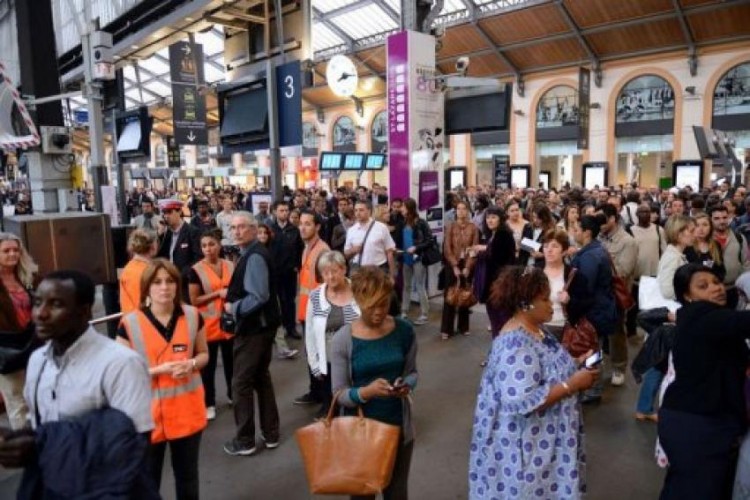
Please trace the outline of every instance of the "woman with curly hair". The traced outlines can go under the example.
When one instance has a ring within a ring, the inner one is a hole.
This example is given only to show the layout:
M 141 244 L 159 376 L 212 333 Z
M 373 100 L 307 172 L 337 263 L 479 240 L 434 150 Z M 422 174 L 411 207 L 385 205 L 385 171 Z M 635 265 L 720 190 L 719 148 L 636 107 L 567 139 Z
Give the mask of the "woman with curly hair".
M 585 462 L 582 413 L 577 394 L 592 385 L 598 376 L 598 370 L 577 367 L 582 360 L 574 360 L 544 327 L 553 314 L 549 282 L 543 270 L 513 266 L 505 269 L 493 285 L 490 300 L 493 306 L 513 312 L 512 316 L 493 343 L 489 361 L 481 380 L 474 420 L 469 465 L 469 498 L 478 500 L 496 496 L 506 499 L 548 498 L 569 500 L 581 498 L 585 491 Z

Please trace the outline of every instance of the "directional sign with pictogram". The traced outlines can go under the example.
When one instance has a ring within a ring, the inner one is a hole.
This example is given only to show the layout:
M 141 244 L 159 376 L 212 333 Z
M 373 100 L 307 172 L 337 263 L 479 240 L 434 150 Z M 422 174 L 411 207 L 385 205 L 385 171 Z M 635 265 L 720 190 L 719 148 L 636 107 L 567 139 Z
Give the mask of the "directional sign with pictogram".
M 203 50 L 200 44 L 192 45 L 188 42 L 179 42 L 170 46 L 169 50 L 170 60 L 170 76 L 172 85 L 174 138 L 177 144 L 190 145 L 208 145 L 208 136 L 206 118 L 206 107 L 205 96 L 201 91 L 204 85 Z

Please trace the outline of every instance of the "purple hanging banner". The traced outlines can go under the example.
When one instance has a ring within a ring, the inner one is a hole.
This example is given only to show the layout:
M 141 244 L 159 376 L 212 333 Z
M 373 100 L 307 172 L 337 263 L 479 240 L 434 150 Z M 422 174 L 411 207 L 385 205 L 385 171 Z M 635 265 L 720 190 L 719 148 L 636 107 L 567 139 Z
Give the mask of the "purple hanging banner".
M 391 35 L 387 40 L 387 102 L 388 116 L 389 194 L 391 199 L 395 197 L 406 198 L 410 196 L 409 179 L 409 159 L 410 153 L 409 136 L 409 73 L 408 50 L 408 32 L 404 31 L 397 34 Z

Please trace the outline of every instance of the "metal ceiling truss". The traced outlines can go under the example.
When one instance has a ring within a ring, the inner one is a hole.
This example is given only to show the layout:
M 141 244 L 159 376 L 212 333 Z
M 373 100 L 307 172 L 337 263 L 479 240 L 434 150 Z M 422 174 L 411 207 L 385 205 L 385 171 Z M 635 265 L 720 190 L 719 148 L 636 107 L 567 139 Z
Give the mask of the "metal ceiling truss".
M 476 18 L 477 11 L 477 7 L 472 0 L 462 0 L 462 1 L 470 15 L 472 27 L 491 48 L 494 53 L 500 58 L 507 67 L 511 68 L 512 73 L 515 78 L 515 85 L 517 93 L 520 97 L 524 97 L 525 93 L 525 84 L 523 76 L 517 67 L 503 52 L 500 48 L 491 38 L 485 30 L 479 24 Z
M 312 7 L 313 17 L 314 20 L 319 22 L 324 25 L 336 35 L 340 38 L 345 41 L 349 52 L 351 52 L 354 57 L 355 62 L 366 69 L 375 76 L 381 77 L 381 73 L 364 61 L 363 61 L 356 56 L 355 49 L 356 40 L 353 38 L 337 25 L 324 17 L 321 17 L 322 13 L 314 7 Z
M 711 12 L 732 6 L 750 4 L 750 0 L 737 0 L 686 7 L 682 7 L 677 0 L 672 0 L 676 6 L 675 10 L 642 18 L 630 19 L 587 28 L 573 28 L 568 32 L 500 46 L 492 43 L 490 48 L 444 58 L 437 60 L 439 64 L 454 61 L 462 56 L 478 56 L 490 54 L 501 54 L 512 50 L 575 37 L 583 46 L 589 56 L 589 60 L 582 63 L 593 65 L 595 84 L 601 86 L 602 73 L 599 65 L 604 61 L 639 55 L 684 49 L 688 51 L 689 63 L 692 75 L 697 69 L 697 47 L 718 43 L 719 39 L 704 43 L 695 42 L 686 20 L 687 16 Z M 679 46 L 664 47 L 602 57 L 595 53 L 585 36 L 623 28 L 674 19 L 678 19 L 681 24 L 684 22 L 688 30 L 682 27 L 687 42 Z M 464 24 L 468 22 L 478 26 L 478 21 L 504 13 L 556 2 L 561 6 L 562 0 L 498 0 L 481 5 L 474 4 L 472 0 L 462 0 L 467 9 L 443 16 L 436 20 L 435 24 L 447 27 Z M 392 30 L 368 37 L 325 49 L 315 53 L 314 61 L 318 62 L 330 59 L 333 55 L 359 51 L 383 44 L 388 37 L 399 30 Z M 358 8 L 371 2 L 384 0 L 368 0 L 351 4 L 347 10 Z M 522 92 L 523 79 L 515 86 Z M 719 40 L 723 41 L 738 40 L 736 37 Z M 502 76 L 515 76 L 515 73 L 503 73 Z M 332 17 L 331 12 L 325 13 L 328 18 Z M 573 63 L 566 63 L 560 66 L 569 66 Z
M 580 44 L 586 52 L 591 62 L 595 85 L 600 88 L 602 87 L 603 76 L 599 57 L 593 49 L 590 44 L 583 35 L 580 28 L 568 10 L 564 3 L 564 0 L 556 0 L 557 7 L 560 13 Z
M 649 17 L 616 22 L 570 32 L 566 32 L 504 45 L 496 47 L 499 51 L 505 52 L 551 42 L 594 34 L 638 25 L 642 25 L 661 20 L 673 19 L 679 15 L 674 11 Z M 648 53 L 656 53 L 679 49 L 691 49 L 686 43 L 676 46 L 663 47 L 613 55 L 608 57 L 598 56 L 599 61 L 615 59 Z M 726 2 L 717 4 L 711 4 L 681 9 L 683 15 L 715 11 L 727 6 Z M 462 56 L 479 56 L 494 53 L 495 49 L 481 49 L 464 54 L 460 54 L 440 59 L 438 63 L 452 62 Z M 693 42 L 694 47 L 718 43 L 717 39 L 702 43 Z M 750 4 L 750 0 L 736 0 L 730 5 L 745 4 Z M 732 41 L 738 37 L 732 37 Z M 727 38 L 720 41 L 728 41 Z
M 674 9 L 677 14 L 678 18 L 688 49 L 688 65 L 691 76 L 696 76 L 697 72 L 698 61 L 695 40 L 688 24 L 683 10 L 679 0 L 673 0 Z

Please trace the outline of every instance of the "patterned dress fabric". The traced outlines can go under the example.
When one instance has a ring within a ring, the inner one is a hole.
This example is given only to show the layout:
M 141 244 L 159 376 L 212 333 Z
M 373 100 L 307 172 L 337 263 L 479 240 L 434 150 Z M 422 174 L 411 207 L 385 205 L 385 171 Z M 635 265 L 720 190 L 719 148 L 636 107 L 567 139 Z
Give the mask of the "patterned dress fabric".
M 585 459 L 581 408 L 577 398 L 567 397 L 544 410 L 537 410 L 547 398 L 551 387 L 569 378 L 576 370 L 575 361 L 550 333 L 545 332 L 544 340 L 538 340 L 521 328 L 501 334 L 494 340 L 489 360 L 481 380 L 474 420 L 469 465 L 469 497 L 474 500 L 543 499 L 580 499 L 585 493 Z

